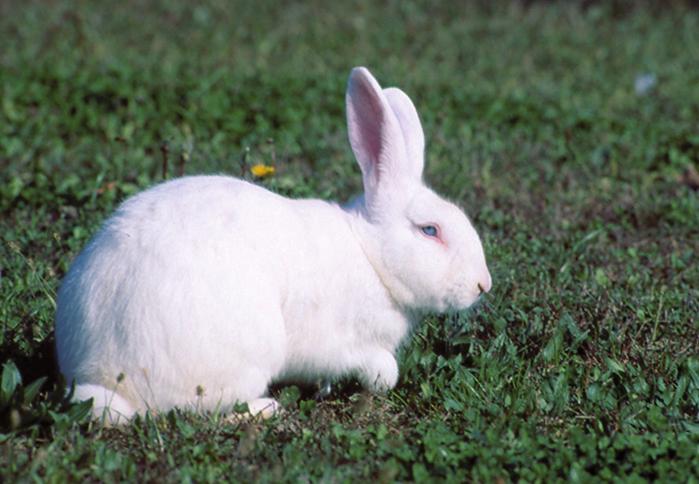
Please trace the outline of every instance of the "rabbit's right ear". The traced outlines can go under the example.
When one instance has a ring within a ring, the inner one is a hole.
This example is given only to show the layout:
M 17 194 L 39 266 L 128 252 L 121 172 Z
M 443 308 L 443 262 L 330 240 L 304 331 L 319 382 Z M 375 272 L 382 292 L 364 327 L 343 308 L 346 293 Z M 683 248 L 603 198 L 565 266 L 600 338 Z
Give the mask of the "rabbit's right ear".
M 399 123 L 403 136 L 408 157 L 405 169 L 410 171 L 413 177 L 421 178 L 424 167 L 424 134 L 420 120 L 416 109 L 409 96 L 400 89 L 393 87 L 382 90 Z
M 348 131 L 351 146 L 362 171 L 366 202 L 369 207 L 373 206 L 382 193 L 391 193 L 396 191 L 395 185 L 399 185 L 412 175 L 405 165 L 408 157 L 407 149 L 401 126 L 391 105 L 378 83 L 365 67 L 355 67 L 350 74 L 346 96 Z

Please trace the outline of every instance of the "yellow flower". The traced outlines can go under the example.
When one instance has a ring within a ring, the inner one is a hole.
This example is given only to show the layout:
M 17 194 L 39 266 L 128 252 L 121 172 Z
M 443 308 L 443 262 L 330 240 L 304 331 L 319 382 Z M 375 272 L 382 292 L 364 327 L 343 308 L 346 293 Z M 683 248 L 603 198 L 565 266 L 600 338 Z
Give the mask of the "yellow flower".
M 275 167 L 267 165 L 260 163 L 253 165 L 250 169 L 252 175 L 258 178 L 262 178 L 271 175 L 275 174 Z

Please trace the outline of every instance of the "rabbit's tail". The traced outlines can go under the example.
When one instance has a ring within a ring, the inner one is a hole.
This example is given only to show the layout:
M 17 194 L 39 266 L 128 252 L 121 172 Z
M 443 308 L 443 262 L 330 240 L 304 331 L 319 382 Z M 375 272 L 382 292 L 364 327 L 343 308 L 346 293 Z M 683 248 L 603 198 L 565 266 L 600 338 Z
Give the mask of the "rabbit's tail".
M 75 387 L 75 391 L 73 397 L 73 401 L 81 401 L 93 399 L 93 405 L 92 410 L 93 418 L 103 421 L 105 425 L 125 424 L 134 416 L 135 411 L 131 405 L 123 398 L 113 390 L 108 389 L 102 386 L 91 384 L 80 384 Z

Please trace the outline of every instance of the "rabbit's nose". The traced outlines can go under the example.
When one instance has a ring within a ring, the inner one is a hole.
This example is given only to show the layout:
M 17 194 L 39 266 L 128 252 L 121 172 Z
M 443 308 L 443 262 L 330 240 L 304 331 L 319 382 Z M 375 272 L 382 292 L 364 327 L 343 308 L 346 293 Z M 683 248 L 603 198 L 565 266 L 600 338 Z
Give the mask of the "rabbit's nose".
M 481 294 L 489 292 L 492 286 L 492 282 L 491 277 L 489 272 L 487 272 L 485 276 L 477 284 L 479 290 L 479 294 Z

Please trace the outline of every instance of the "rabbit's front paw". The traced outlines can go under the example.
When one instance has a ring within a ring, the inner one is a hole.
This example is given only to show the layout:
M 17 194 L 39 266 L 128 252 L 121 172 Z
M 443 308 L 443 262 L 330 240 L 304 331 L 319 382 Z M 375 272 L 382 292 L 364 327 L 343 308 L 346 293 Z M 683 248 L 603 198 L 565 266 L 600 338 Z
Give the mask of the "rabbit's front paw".
M 332 392 L 332 384 L 330 380 L 324 380 L 319 383 L 318 389 L 315 394 L 314 397 L 316 401 L 320 401 L 324 400 L 330 396 Z
M 372 392 L 379 393 L 384 393 L 391 389 L 396 385 L 398 378 L 398 366 L 393 354 L 384 349 L 378 349 L 367 354 L 359 370 L 359 379 L 363 387 Z

